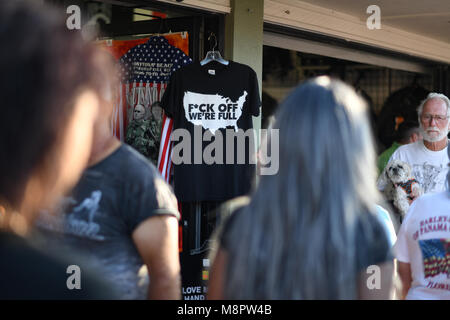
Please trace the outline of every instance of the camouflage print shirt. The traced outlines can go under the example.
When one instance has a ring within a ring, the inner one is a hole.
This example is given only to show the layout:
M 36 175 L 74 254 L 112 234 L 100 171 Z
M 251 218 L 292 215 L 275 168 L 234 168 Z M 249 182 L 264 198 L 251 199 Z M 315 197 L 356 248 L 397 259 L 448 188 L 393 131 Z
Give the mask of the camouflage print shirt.
M 125 142 L 130 145 L 139 152 L 150 160 L 157 166 L 160 141 L 161 129 L 161 122 L 155 119 L 151 120 L 134 120 L 128 125 Z

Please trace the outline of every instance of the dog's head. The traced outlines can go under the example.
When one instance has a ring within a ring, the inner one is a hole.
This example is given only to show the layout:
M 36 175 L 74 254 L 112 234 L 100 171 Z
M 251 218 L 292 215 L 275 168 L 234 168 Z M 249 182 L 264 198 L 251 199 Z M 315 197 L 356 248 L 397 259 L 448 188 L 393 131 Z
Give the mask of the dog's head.
M 388 179 L 392 181 L 394 184 L 399 183 L 405 182 L 411 179 L 411 168 L 408 163 L 398 160 L 392 160 L 387 166 L 385 170 L 385 173 Z

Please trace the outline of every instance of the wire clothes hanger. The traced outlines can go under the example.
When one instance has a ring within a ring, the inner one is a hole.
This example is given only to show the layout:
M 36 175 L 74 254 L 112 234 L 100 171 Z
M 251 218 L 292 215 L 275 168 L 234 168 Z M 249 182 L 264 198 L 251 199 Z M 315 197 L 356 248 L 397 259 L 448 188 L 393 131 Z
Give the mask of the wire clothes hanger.
M 211 51 L 208 51 L 205 58 L 204 59 L 200 61 L 200 65 L 205 65 L 210 62 L 212 61 L 216 61 L 222 64 L 227 65 L 229 64 L 229 61 L 223 59 L 219 51 L 215 51 L 214 49 L 216 48 L 217 44 L 217 40 L 216 36 L 212 31 L 208 37 L 208 41 L 210 41 L 212 36 L 213 38 L 214 36 L 214 45 Z

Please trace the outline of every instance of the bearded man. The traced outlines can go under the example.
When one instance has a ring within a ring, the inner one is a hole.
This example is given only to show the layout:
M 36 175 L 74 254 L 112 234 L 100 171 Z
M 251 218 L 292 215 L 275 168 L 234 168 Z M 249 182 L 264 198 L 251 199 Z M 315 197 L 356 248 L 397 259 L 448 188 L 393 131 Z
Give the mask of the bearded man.
M 396 160 L 400 160 L 408 163 L 411 167 L 413 175 L 419 182 L 425 193 L 432 193 L 444 191 L 447 172 L 447 166 L 449 159 L 447 152 L 449 141 L 447 136 L 450 130 L 450 101 L 447 96 L 437 93 L 430 93 L 424 101 L 419 106 L 417 110 L 420 129 L 423 139 L 400 147 L 393 153 L 389 161 Z M 383 190 L 386 184 L 385 175 L 381 175 L 378 181 L 378 189 Z

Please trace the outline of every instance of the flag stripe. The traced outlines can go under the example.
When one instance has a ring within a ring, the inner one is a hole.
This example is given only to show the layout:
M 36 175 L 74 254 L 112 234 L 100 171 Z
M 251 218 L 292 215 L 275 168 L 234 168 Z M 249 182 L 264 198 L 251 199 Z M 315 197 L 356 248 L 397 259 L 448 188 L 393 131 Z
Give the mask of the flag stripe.
M 172 130 L 173 123 L 172 119 L 168 118 L 168 128 L 166 136 L 164 142 L 164 149 L 163 160 L 164 158 L 163 164 L 162 173 L 166 181 L 169 182 L 170 178 L 167 169 L 169 162 L 171 162 L 171 158 L 169 157 L 170 151 L 170 137 Z

